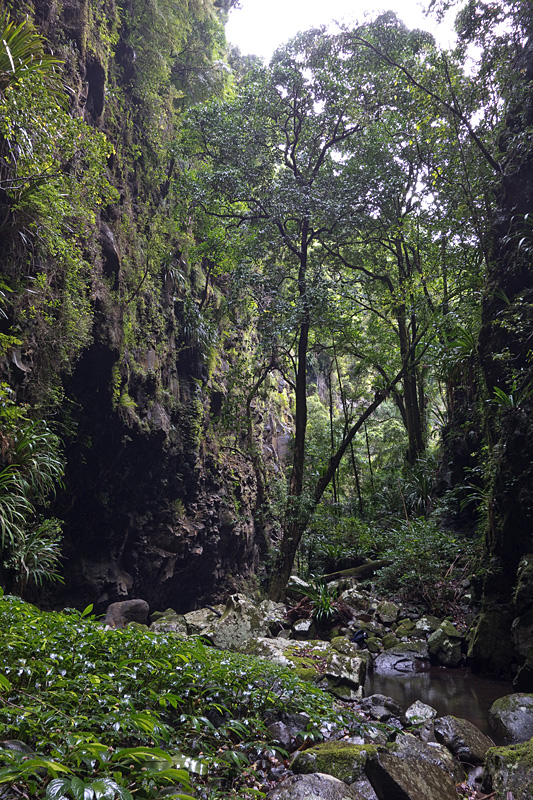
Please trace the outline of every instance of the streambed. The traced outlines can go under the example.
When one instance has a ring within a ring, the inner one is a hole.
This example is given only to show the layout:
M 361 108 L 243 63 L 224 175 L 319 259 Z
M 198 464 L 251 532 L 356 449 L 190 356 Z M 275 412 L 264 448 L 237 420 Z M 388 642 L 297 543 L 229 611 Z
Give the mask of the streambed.
M 498 744 L 504 744 L 495 738 L 488 726 L 488 711 L 495 700 L 514 691 L 511 683 L 482 677 L 473 673 L 467 668 L 452 669 L 441 667 L 431 667 L 424 671 L 395 675 L 374 673 L 368 675 L 364 688 L 365 696 L 378 693 L 394 698 L 405 710 L 417 699 L 436 709 L 439 716 L 452 715 L 469 720 Z

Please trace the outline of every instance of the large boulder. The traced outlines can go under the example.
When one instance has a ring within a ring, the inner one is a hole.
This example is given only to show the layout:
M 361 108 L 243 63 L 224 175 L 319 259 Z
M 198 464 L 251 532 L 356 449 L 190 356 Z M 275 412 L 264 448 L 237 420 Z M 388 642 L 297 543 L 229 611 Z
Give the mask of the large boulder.
M 517 688 L 522 688 L 528 691 L 533 687 L 533 555 L 529 554 L 523 557 L 520 562 L 517 575 L 517 585 L 514 598 L 514 603 L 517 616 L 513 619 L 512 628 L 513 639 L 520 662 L 520 667 L 514 683 Z
M 212 608 L 207 607 L 192 611 L 183 615 L 187 626 L 187 631 L 189 635 L 203 635 L 217 619 L 221 617 L 224 610 L 224 606 L 216 606 Z
M 433 763 L 421 760 L 418 755 L 413 756 L 381 750 L 368 760 L 366 766 L 366 773 L 379 800 L 443 800 L 457 800 L 457 794 L 454 780 L 440 767 Z
M 364 800 L 360 794 L 345 783 L 330 775 L 316 773 L 307 775 L 295 775 L 280 784 L 267 795 L 267 800 Z
M 434 731 L 438 742 L 445 745 L 457 758 L 466 763 L 473 765 L 480 764 L 484 762 L 487 751 L 495 744 L 472 723 L 468 720 L 449 715 L 434 719 Z
M 124 628 L 131 622 L 135 622 L 141 624 L 146 624 L 148 620 L 149 606 L 145 600 L 139 599 L 131 599 L 110 604 L 107 608 L 105 617 L 103 622 L 106 627 L 120 629 Z
M 278 664 L 291 667 L 300 678 L 316 683 L 339 698 L 350 700 L 359 699 L 366 676 L 368 653 L 359 650 L 344 637 L 337 637 L 332 643 L 319 640 L 301 641 L 278 638 L 257 637 L 249 640 L 241 650 L 247 654 L 261 657 Z M 340 653 L 338 648 L 344 651 Z
M 244 595 L 237 593 L 228 598 L 223 614 L 215 620 L 211 624 L 203 633 L 212 643 L 216 647 L 223 650 L 238 651 L 252 638 L 259 636 L 267 636 L 269 632 L 268 623 L 259 606 L 251 601 Z
M 515 693 L 501 698 L 495 701 L 489 710 L 489 724 L 491 729 L 497 737 L 515 743 L 528 741 L 533 735 L 533 694 Z
M 379 674 L 387 675 L 394 674 L 401 674 L 417 672 L 422 670 L 428 666 L 428 652 L 425 643 L 421 641 L 401 642 L 400 643 L 380 654 L 374 660 L 374 671 Z
M 428 637 L 428 649 L 433 661 L 443 666 L 452 667 L 458 666 L 462 660 L 462 644 L 463 638 L 451 622 L 445 621 Z
M 465 778 L 465 771 L 461 764 L 456 760 L 445 746 L 437 743 L 425 743 L 410 733 L 405 733 L 397 738 L 393 744 L 388 745 L 390 751 L 399 756 L 405 758 L 417 759 L 423 762 L 432 764 L 438 767 L 448 774 L 451 779 L 456 783 L 461 783 Z
M 376 746 L 366 744 L 358 745 L 343 741 L 329 741 L 314 746 L 296 754 L 291 764 L 291 769 L 298 774 L 322 773 L 331 775 L 349 784 L 361 778 L 368 757 L 376 752 Z
M 151 616 L 151 621 L 150 630 L 157 632 L 173 633 L 180 637 L 185 638 L 188 634 L 187 624 L 184 616 L 170 608 L 162 612 L 154 612 Z
M 491 748 L 487 753 L 482 782 L 482 790 L 491 796 L 493 791 L 500 797 L 512 798 L 512 800 L 530 800 L 533 796 L 533 739 L 528 742 L 503 747 Z

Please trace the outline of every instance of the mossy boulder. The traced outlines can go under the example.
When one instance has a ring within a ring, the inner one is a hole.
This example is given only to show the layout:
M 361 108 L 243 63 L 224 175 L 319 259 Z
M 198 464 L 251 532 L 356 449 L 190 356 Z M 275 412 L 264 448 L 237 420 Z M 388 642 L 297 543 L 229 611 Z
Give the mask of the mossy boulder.
M 432 659 L 442 666 L 455 667 L 459 665 L 462 659 L 462 636 L 450 622 L 444 621 L 440 625 L 428 638 L 428 649 Z
M 511 797 L 515 800 L 530 800 L 533 796 L 533 739 L 530 741 L 505 747 L 496 747 L 488 750 L 486 758 L 482 781 L 482 789 L 487 793 L 497 792 L 500 797 Z
M 151 622 L 150 629 L 157 632 L 172 632 L 179 636 L 186 637 L 188 633 L 187 624 L 184 616 L 170 608 L 162 612 L 154 612 L 151 616 Z
M 377 747 L 373 745 L 357 745 L 342 741 L 332 741 L 319 744 L 302 752 L 297 753 L 291 764 L 291 769 L 298 774 L 322 773 L 332 775 L 342 781 L 349 784 L 358 779 L 362 774 L 368 758 L 377 752 Z
M 501 739 L 516 743 L 528 741 L 533 735 L 533 694 L 515 693 L 498 699 L 492 705 L 489 712 L 489 724 L 493 732 Z
M 363 800 L 360 794 L 345 783 L 330 775 L 315 773 L 313 774 L 295 775 L 284 781 L 268 793 L 267 800 Z
M 457 800 L 457 794 L 454 781 L 445 771 L 435 764 L 423 761 L 417 756 L 406 756 L 381 749 L 367 761 L 366 773 L 377 795 L 380 800 L 422 800 Z
M 376 609 L 376 615 L 380 622 L 386 625 L 395 623 L 398 618 L 400 610 L 398 606 L 391 601 L 385 600 L 379 602 Z

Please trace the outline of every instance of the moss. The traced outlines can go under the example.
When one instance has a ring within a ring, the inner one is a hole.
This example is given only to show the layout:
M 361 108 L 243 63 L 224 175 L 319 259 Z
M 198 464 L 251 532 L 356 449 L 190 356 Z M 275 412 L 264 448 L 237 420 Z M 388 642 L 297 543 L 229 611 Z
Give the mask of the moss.
M 342 781 L 349 784 L 359 777 L 369 757 L 376 754 L 378 749 L 375 745 L 355 745 L 348 742 L 331 741 L 319 744 L 301 753 L 297 754 L 291 765 L 294 772 L 302 774 L 321 773 L 332 775 Z
M 529 800 L 533 795 L 533 739 L 527 742 L 503 747 L 490 748 L 487 753 L 483 781 L 483 789 L 494 792 L 499 796 L 511 796 L 518 800 Z
M 487 762 L 498 763 L 510 767 L 521 764 L 533 770 L 533 739 L 527 742 L 505 746 L 490 748 L 487 753 Z
M 316 668 L 296 665 L 294 669 L 294 673 L 299 679 L 310 682 L 315 682 L 319 674 Z

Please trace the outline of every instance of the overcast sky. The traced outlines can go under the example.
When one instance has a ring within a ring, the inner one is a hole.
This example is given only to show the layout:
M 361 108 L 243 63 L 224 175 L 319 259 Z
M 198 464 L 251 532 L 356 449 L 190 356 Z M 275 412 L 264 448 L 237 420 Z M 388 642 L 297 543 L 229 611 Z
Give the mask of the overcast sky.
M 382 10 L 394 10 L 409 28 L 421 28 L 431 31 L 443 46 L 451 41 L 451 22 L 437 29 L 435 20 L 423 14 L 423 4 L 414 0 L 240 0 L 241 8 L 230 12 L 226 30 L 227 40 L 238 46 L 242 54 L 255 54 L 269 60 L 274 50 L 300 31 L 324 24 L 329 24 L 336 20 L 351 22 L 355 20 L 362 21 L 366 11 L 374 14 Z

